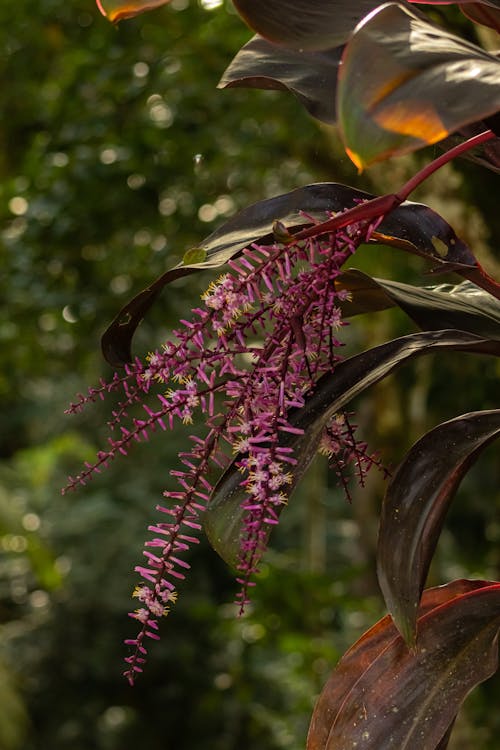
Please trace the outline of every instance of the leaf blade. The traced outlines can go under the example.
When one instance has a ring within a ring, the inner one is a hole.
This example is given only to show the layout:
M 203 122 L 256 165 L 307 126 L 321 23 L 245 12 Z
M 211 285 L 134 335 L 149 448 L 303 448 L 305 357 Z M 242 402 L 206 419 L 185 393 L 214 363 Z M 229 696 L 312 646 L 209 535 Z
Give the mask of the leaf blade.
M 360 676 L 374 660 L 399 634 L 390 615 L 386 615 L 361 636 L 344 655 L 327 680 L 317 701 L 312 716 L 308 734 L 306 750 L 325 750 L 334 716 L 350 693 Z M 428 589 L 423 594 L 419 612 L 420 616 L 453 599 L 478 588 L 483 588 L 486 582 L 482 581 L 470 581 L 461 579 L 448 584 Z
M 494 114 L 500 107 L 500 61 L 494 56 L 430 23 L 398 3 L 387 3 L 378 8 L 359 24 L 344 51 L 337 92 L 337 108 L 341 132 L 348 155 L 360 169 L 393 155 L 400 155 L 439 141 L 462 127 Z
M 475 23 L 477 23 L 488 26 L 497 31 L 500 29 L 500 4 L 496 3 L 472 2 L 465 3 L 459 3 L 459 6 L 462 13 Z
M 295 467 L 290 467 L 293 489 L 307 468 L 314 456 L 324 427 L 335 414 L 354 398 L 414 357 L 440 349 L 456 350 L 492 354 L 500 357 L 500 341 L 492 341 L 464 332 L 447 330 L 426 332 L 405 336 L 361 353 L 339 363 L 334 372 L 322 376 L 314 393 L 307 400 L 305 406 L 290 415 L 292 425 L 304 431 L 301 435 L 288 436 L 285 444 L 293 449 L 298 462 Z M 212 547 L 229 565 L 234 566 L 238 558 L 239 546 L 245 511 L 240 507 L 245 496 L 241 483 L 243 477 L 235 465 L 236 458 L 223 474 L 216 486 L 202 519 L 204 530 Z
M 428 750 L 439 745 L 449 730 L 463 701 L 472 688 L 492 675 L 498 667 L 498 630 L 500 626 L 500 584 L 495 582 L 471 582 L 471 589 L 448 600 L 423 613 L 419 620 L 419 638 L 417 650 L 413 653 L 407 650 L 402 637 L 386 638 L 386 645 L 372 653 L 364 663 L 350 652 L 352 678 L 340 700 L 322 701 L 320 710 L 326 715 L 323 721 L 320 712 L 315 708 L 316 722 L 323 729 L 320 743 L 316 742 L 316 733 L 312 733 L 307 750 L 337 750 L 358 745 L 369 750 L 392 747 L 402 750 Z
M 500 304 L 497 299 L 468 280 L 457 285 L 447 284 L 419 287 L 390 280 L 374 278 L 356 269 L 349 269 L 336 280 L 336 287 L 349 291 L 352 298 L 342 304 L 342 314 L 347 317 L 365 313 L 379 311 L 398 305 L 422 330 L 437 330 L 441 328 L 452 328 L 495 339 L 500 338 Z
M 378 4 L 377 0 L 302 0 L 275 0 L 271 3 L 267 0 L 233 0 L 236 9 L 245 22 L 256 32 L 273 43 L 297 49 L 312 50 L 321 50 L 330 48 L 344 43 L 352 30 L 360 20 Z
M 96 0 L 97 5 L 101 13 L 109 19 L 113 24 L 136 16 L 140 14 L 157 8 L 170 2 L 170 0 Z
M 317 119 L 331 125 L 336 122 L 335 95 L 338 69 L 343 48 L 340 46 L 322 51 L 300 51 L 278 46 L 261 37 L 257 34 L 239 51 L 224 73 L 218 85 L 218 88 L 244 87 L 285 90 L 295 95 L 309 113 Z
M 500 436 L 500 409 L 466 414 L 439 425 L 418 440 L 406 455 L 389 483 L 382 505 L 377 558 L 379 582 L 388 609 L 401 633 L 409 645 L 415 644 L 418 603 L 447 510 L 463 477 L 485 447 Z
M 336 183 L 313 183 L 279 196 L 258 202 L 242 210 L 203 240 L 200 246 L 206 252 L 206 261 L 193 264 L 180 263 L 159 276 L 150 286 L 140 292 L 122 308 L 103 334 L 101 341 L 103 355 L 111 365 L 120 366 L 132 360 L 131 345 L 135 330 L 164 287 L 176 279 L 204 270 L 212 270 L 222 266 L 255 241 L 265 245 L 274 244 L 273 226 L 277 220 L 284 222 L 290 230 L 297 230 L 311 225 L 311 218 L 306 218 L 303 214 L 322 222 L 329 213 L 342 211 L 372 197 L 369 193 Z M 373 241 L 394 246 L 429 259 L 447 269 L 450 264 L 475 267 L 476 261 L 468 246 L 459 239 L 450 225 L 431 209 L 423 204 L 405 202 L 386 217 L 374 235 Z M 432 240 L 437 237 L 447 248 L 446 258 L 437 252 Z

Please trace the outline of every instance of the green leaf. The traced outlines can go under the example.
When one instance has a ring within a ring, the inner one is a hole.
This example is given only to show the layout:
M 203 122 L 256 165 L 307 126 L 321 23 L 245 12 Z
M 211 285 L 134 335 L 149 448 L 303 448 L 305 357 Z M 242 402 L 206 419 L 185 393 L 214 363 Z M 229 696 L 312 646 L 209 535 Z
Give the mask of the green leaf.
M 380 311 L 398 305 L 422 330 L 437 330 L 441 328 L 452 328 L 495 339 L 500 339 L 500 301 L 468 280 L 457 285 L 447 284 L 419 287 L 389 280 L 373 278 L 362 272 L 354 269 L 349 269 L 336 280 L 337 288 L 349 290 L 351 296 L 350 300 L 342 303 L 343 316 L 349 317 L 363 313 Z
M 307 400 L 305 406 L 290 415 L 291 423 L 305 432 L 300 435 L 289 435 L 282 443 L 293 448 L 298 464 L 290 469 L 292 480 L 291 489 L 295 487 L 315 455 L 323 429 L 333 416 L 354 398 L 414 357 L 442 349 L 491 354 L 500 357 L 500 341 L 492 341 L 469 333 L 452 330 L 419 333 L 399 338 L 354 356 L 339 363 L 333 373 L 324 374 L 320 379 L 314 392 Z M 238 560 L 240 540 L 245 512 L 241 507 L 245 494 L 240 482 L 244 477 L 235 465 L 236 458 L 222 475 L 215 488 L 203 518 L 204 530 L 212 546 L 228 564 L 234 566 Z
M 236 9 L 249 26 L 260 35 L 274 43 L 289 47 L 308 51 L 329 49 L 344 43 L 358 22 L 379 4 L 376 0 L 302 0 L 240 0 L 233 0 Z
M 360 169 L 390 156 L 404 154 L 426 145 L 435 143 L 466 125 L 494 114 L 500 109 L 500 62 L 496 57 L 434 25 L 397 3 L 385 3 L 359 24 L 344 51 L 337 92 L 337 108 L 341 132 L 348 155 Z
M 279 196 L 258 202 L 242 210 L 202 241 L 201 245 L 207 253 L 205 262 L 189 263 L 181 262 L 157 278 L 150 286 L 143 290 L 122 308 L 103 335 L 101 343 L 104 357 L 111 365 L 120 366 L 132 360 L 131 343 L 135 330 L 164 287 L 176 279 L 203 270 L 212 270 L 220 267 L 239 255 L 243 249 L 255 242 L 265 245 L 273 244 L 275 240 L 273 228 L 278 220 L 293 232 L 311 225 L 311 218 L 320 221 L 325 220 L 330 213 L 342 211 L 375 196 L 354 188 L 336 183 L 318 183 L 305 186 Z M 390 245 L 432 260 L 445 270 L 457 270 L 464 267 L 475 268 L 477 264 L 474 256 L 466 244 L 458 238 L 453 229 L 433 210 L 422 204 L 405 202 L 387 216 L 372 236 L 372 241 Z M 435 238 L 439 239 L 448 249 L 445 259 L 436 251 Z
M 300 51 L 278 46 L 257 35 L 250 40 L 238 53 L 224 73 L 218 85 L 219 88 L 242 87 L 265 89 L 285 90 L 293 93 L 311 115 L 322 122 L 332 124 L 336 122 L 335 100 L 338 69 L 343 46 L 317 52 Z
M 171 0 L 96 0 L 97 5 L 102 14 L 106 16 L 112 23 L 117 23 L 121 21 L 135 16 L 146 11 L 152 10 L 161 6 L 168 4 Z
M 307 750 L 337 750 L 357 747 L 369 750 L 387 748 L 419 750 L 444 749 L 447 745 L 452 725 L 461 705 L 471 689 L 495 673 L 498 667 L 498 632 L 500 625 L 500 583 L 485 581 L 458 581 L 425 592 L 418 620 L 418 644 L 415 651 L 409 651 L 388 615 L 366 632 L 341 660 L 326 684 L 315 707 L 307 743 Z
M 401 633 L 409 645 L 414 645 L 416 636 L 416 620 L 419 600 L 447 510 L 463 477 L 485 447 L 500 435 L 500 410 L 490 410 L 463 415 L 440 425 L 421 438 L 408 452 L 390 482 L 383 502 L 380 521 L 378 551 L 378 577 L 387 607 Z

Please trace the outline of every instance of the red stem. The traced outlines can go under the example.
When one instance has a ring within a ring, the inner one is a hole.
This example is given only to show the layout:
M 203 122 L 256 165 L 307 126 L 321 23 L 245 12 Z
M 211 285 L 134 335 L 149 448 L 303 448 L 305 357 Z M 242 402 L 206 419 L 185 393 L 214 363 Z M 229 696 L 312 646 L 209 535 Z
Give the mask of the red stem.
M 293 234 L 294 241 L 315 237 L 331 232 L 360 221 L 372 221 L 383 217 L 406 200 L 413 190 L 432 174 L 454 158 L 487 141 L 497 137 L 493 131 L 487 130 L 461 143 L 449 150 L 427 165 L 402 186 L 398 193 L 375 197 L 341 213 L 326 221 Z M 500 284 L 491 277 L 478 265 L 469 269 L 461 269 L 456 271 L 462 276 L 469 279 L 499 300 L 500 298 Z
M 412 191 L 433 173 L 454 158 L 481 144 L 495 137 L 494 131 L 488 130 L 480 134 L 472 137 L 449 150 L 427 165 L 415 175 L 396 193 L 376 197 L 345 211 L 322 223 L 308 227 L 301 231 L 293 234 L 294 241 L 315 237 L 363 220 L 372 220 L 384 216 L 403 202 L 407 200 Z
M 395 194 L 389 194 L 368 200 L 349 209 L 320 224 L 313 225 L 299 232 L 293 234 L 294 241 L 305 239 L 322 235 L 360 221 L 376 219 L 388 213 L 402 202 Z
M 488 130 L 472 137 L 449 150 L 427 165 L 409 180 L 395 196 L 402 202 L 407 199 L 413 190 L 432 174 L 455 157 L 461 155 L 471 149 L 495 137 L 495 132 Z

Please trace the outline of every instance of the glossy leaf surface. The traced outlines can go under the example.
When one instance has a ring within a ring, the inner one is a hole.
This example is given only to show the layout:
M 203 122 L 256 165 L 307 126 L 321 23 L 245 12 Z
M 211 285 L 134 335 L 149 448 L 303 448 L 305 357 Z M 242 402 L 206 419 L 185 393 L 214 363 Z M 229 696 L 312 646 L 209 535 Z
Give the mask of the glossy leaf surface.
M 219 88 L 245 87 L 250 88 L 284 90 L 293 93 L 311 116 L 324 123 L 332 124 L 336 123 L 336 94 L 339 63 L 343 47 L 317 52 L 300 51 L 278 46 L 257 35 L 242 48 L 226 70 L 219 83 Z M 500 172 L 500 136 L 464 153 L 462 157 L 476 162 L 496 172 Z M 439 145 L 446 151 L 459 143 L 492 127 L 490 123 L 491 117 L 462 127 L 454 134 L 444 139 Z
M 122 308 L 102 337 L 102 350 L 107 361 L 114 366 L 120 366 L 132 360 L 131 343 L 135 330 L 165 285 L 181 277 L 203 270 L 219 268 L 236 256 L 246 247 L 255 242 L 265 245 L 274 244 L 273 226 L 277 219 L 294 231 L 311 225 L 311 219 L 304 216 L 302 212 L 319 221 L 325 220 L 330 213 L 344 210 L 373 197 L 369 193 L 336 183 L 318 183 L 305 186 L 276 197 L 258 202 L 242 210 L 202 241 L 201 246 L 206 254 L 206 261 L 187 265 L 182 262 L 163 274 Z M 476 260 L 468 246 L 458 238 L 451 226 L 430 208 L 422 204 L 405 202 L 386 217 L 372 237 L 373 241 L 380 242 L 426 257 L 443 268 L 476 267 Z
M 354 747 L 361 747 L 367 750 L 432 750 L 446 747 L 450 729 L 461 705 L 471 689 L 492 675 L 498 667 L 498 631 L 500 627 L 500 584 L 483 581 L 458 581 L 425 592 L 418 620 L 419 639 L 417 649 L 411 653 L 396 631 L 390 617 L 385 617 L 363 635 L 342 659 L 326 684 L 315 708 L 308 737 L 307 750 L 347 750 Z
M 346 652 L 326 683 L 316 704 L 311 721 L 308 735 L 307 750 L 325 750 L 330 730 L 335 714 L 351 691 L 362 673 L 393 640 L 398 637 L 398 632 L 390 615 L 386 615 L 360 637 L 356 643 Z M 453 599 L 471 591 L 484 587 L 485 581 L 456 580 L 443 586 L 431 588 L 424 591 L 419 610 L 419 617 Z
M 418 604 L 447 510 L 463 477 L 483 449 L 500 435 L 500 409 L 467 414 L 442 424 L 425 435 L 411 449 L 402 461 L 388 486 L 382 506 L 379 531 L 378 560 L 379 581 L 388 609 L 405 640 L 412 645 L 415 641 Z
M 352 298 L 342 304 L 343 315 L 349 317 L 363 313 L 380 311 L 398 305 L 422 330 L 437 330 L 441 328 L 452 328 L 487 337 L 500 339 L 500 301 L 468 280 L 457 285 L 447 284 L 419 287 L 390 280 L 373 278 L 356 269 L 349 269 L 336 280 L 337 287 L 349 290 Z
M 333 124 L 336 119 L 335 105 L 337 76 L 342 47 L 316 52 L 300 51 L 278 46 L 257 35 L 243 46 L 224 73 L 219 84 L 219 88 L 242 87 L 285 90 L 294 94 L 313 117 L 328 124 Z
M 344 51 L 337 91 L 337 108 L 341 133 L 348 153 L 355 164 L 361 168 L 391 156 L 407 153 L 428 144 L 436 143 L 466 125 L 493 114 L 500 109 L 500 62 L 496 57 L 428 22 L 398 3 L 386 3 L 360 23 Z
M 106 16 L 111 22 L 116 23 L 126 19 L 131 18 L 147 11 L 152 10 L 161 6 L 168 4 L 171 0 L 96 0 L 98 7 L 102 14 Z
M 271 42 L 296 49 L 313 50 L 325 50 L 343 44 L 358 22 L 379 4 L 376 0 L 301 0 L 239 0 L 233 0 L 235 6 L 241 16 L 252 29 Z
M 240 541 L 243 528 L 243 521 L 247 513 L 241 506 L 247 495 L 241 484 L 244 476 L 238 469 L 233 461 L 223 474 L 215 487 L 206 511 L 202 517 L 203 529 L 212 547 L 227 564 L 236 568 L 240 554 Z M 291 494 L 301 479 L 316 454 L 324 427 L 324 422 L 321 418 L 311 421 L 303 435 L 295 435 L 281 442 L 293 448 L 297 462 L 289 473 L 293 479 L 287 486 L 287 493 Z M 285 506 L 278 506 L 276 510 L 279 515 Z M 271 527 L 267 527 L 267 537 L 271 532 Z
M 368 388 L 381 380 L 409 360 L 419 355 L 445 349 L 500 355 L 500 341 L 492 341 L 461 331 L 445 330 L 412 334 L 373 348 L 339 363 L 333 373 L 324 375 L 318 382 L 315 392 L 308 398 L 305 406 L 291 415 L 291 424 L 303 430 L 305 434 L 289 436 L 285 444 L 293 448 L 298 464 L 290 469 L 293 479 L 292 488 L 298 483 L 314 456 L 324 427 L 335 413 Z M 233 565 L 238 558 L 241 530 L 245 512 L 240 508 L 245 495 L 240 485 L 243 477 L 233 462 L 223 474 L 215 489 L 203 518 L 204 529 L 212 546 L 228 564 Z

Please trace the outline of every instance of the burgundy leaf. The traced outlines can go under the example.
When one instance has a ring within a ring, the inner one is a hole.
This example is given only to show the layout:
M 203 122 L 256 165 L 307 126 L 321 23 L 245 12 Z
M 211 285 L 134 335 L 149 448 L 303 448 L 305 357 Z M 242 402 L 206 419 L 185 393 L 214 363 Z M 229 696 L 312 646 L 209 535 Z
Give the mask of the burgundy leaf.
M 500 31 L 500 3 L 494 3 L 469 2 L 465 3 L 460 3 L 459 6 L 463 13 L 474 22 L 491 27 L 497 31 Z
M 313 117 L 331 125 L 336 121 L 335 104 L 335 95 L 338 69 L 343 46 L 318 52 L 300 51 L 278 46 L 257 35 L 246 44 L 238 53 L 224 73 L 219 84 L 219 88 L 240 87 L 285 90 L 294 94 Z
M 378 555 L 378 576 L 387 607 L 404 638 L 411 645 L 415 643 L 418 605 L 430 564 L 448 508 L 463 477 L 483 449 L 500 435 L 500 410 L 490 410 L 463 415 L 440 425 L 421 438 L 406 455 L 389 484 L 382 506 L 379 534 Z
M 126 19 L 132 18 L 141 13 L 155 9 L 170 2 L 170 0 L 96 0 L 97 5 L 102 14 L 106 16 L 111 22 L 116 23 Z
M 357 269 L 348 269 L 335 281 L 338 287 L 349 291 L 350 299 L 342 304 L 343 315 L 349 317 L 363 313 L 380 311 L 398 305 L 422 330 L 437 330 L 441 328 L 456 329 L 491 338 L 500 339 L 500 301 L 468 280 L 458 284 L 445 284 L 421 287 L 390 280 L 373 278 Z
M 499 133 L 498 114 L 493 117 L 467 125 L 461 128 L 455 133 L 444 139 L 439 145 L 442 149 L 446 151 L 471 137 L 479 134 L 487 129 L 492 129 L 495 133 L 497 137 L 465 153 L 463 157 L 495 172 L 500 174 L 500 140 Z
M 324 50 L 343 44 L 358 22 L 380 3 L 376 0 L 306 0 L 244 0 L 233 0 L 236 9 L 249 26 L 263 37 L 277 44 L 297 49 L 312 50 Z
M 335 714 L 351 691 L 361 675 L 377 657 L 399 635 L 390 615 L 386 615 L 360 637 L 358 641 L 346 652 L 326 683 L 316 704 L 312 717 L 308 735 L 307 750 L 325 750 L 330 730 Z M 465 593 L 484 587 L 485 581 L 456 580 L 446 585 L 427 589 L 423 594 L 419 612 L 420 616 Z
M 436 143 L 462 127 L 494 114 L 500 109 L 500 62 L 495 56 L 433 24 L 398 3 L 385 3 L 361 22 L 345 48 L 337 90 L 337 108 L 342 136 L 348 153 L 355 164 L 360 168 L 391 156 L 407 153 L 428 144 Z
M 363 201 L 373 198 L 371 194 L 337 183 L 319 183 L 305 186 L 279 196 L 258 202 L 242 210 L 202 241 L 201 246 L 205 252 L 205 261 L 194 264 L 180 263 L 160 276 L 123 307 L 103 335 L 101 343 L 105 359 L 114 366 L 120 366 L 132 360 L 131 343 L 135 330 L 164 287 L 176 279 L 203 270 L 211 270 L 222 266 L 254 242 L 266 245 L 275 243 L 273 226 L 277 220 L 284 222 L 292 232 L 311 225 L 311 218 L 322 222 L 330 213 L 343 211 Z M 372 237 L 372 241 L 394 246 L 430 259 L 446 270 L 476 266 L 476 259 L 466 244 L 458 238 L 453 229 L 433 210 L 422 204 L 405 202 L 386 217 Z
M 461 705 L 471 689 L 492 675 L 498 667 L 498 631 L 500 627 L 500 584 L 495 582 L 459 581 L 425 592 L 418 622 L 418 642 L 415 651 L 409 651 L 388 617 L 384 618 L 366 633 L 345 655 L 325 686 L 315 708 L 308 739 L 307 750 L 345 750 L 356 747 L 372 750 L 430 750 L 446 747 L 447 735 Z
M 500 355 L 500 341 L 491 341 L 466 332 L 445 330 L 419 333 L 399 338 L 354 356 L 339 363 L 333 372 L 321 377 L 313 394 L 308 398 L 304 407 L 289 416 L 291 424 L 303 430 L 305 434 L 291 435 L 283 443 L 292 448 L 297 459 L 297 465 L 290 468 L 292 479 L 291 490 L 296 486 L 315 455 L 323 429 L 333 416 L 354 398 L 414 357 L 439 350 L 454 350 Z M 216 486 L 203 517 L 204 530 L 212 546 L 228 564 L 234 565 L 238 558 L 243 519 L 246 513 L 241 506 L 246 494 L 240 483 L 245 478 L 236 466 L 237 457 L 224 472 Z

